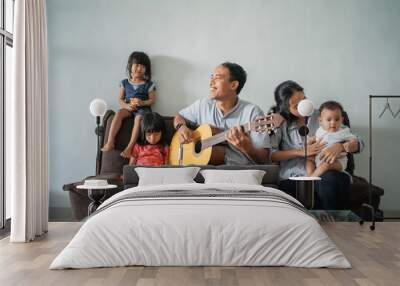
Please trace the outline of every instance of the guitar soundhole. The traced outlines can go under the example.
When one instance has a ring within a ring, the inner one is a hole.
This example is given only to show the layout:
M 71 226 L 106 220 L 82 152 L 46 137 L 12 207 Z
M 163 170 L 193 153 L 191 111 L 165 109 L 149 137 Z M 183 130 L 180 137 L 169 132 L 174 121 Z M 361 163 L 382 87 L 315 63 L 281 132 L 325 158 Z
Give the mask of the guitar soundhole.
M 202 145 L 201 141 L 197 141 L 195 144 L 194 149 L 197 154 L 201 152 L 202 150 Z

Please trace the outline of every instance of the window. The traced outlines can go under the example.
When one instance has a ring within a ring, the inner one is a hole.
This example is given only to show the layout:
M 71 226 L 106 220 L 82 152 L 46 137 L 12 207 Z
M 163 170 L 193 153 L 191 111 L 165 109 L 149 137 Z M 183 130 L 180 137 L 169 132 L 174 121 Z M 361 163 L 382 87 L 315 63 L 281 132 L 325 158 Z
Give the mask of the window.
M 10 194 L 6 192 L 5 183 L 5 111 L 6 99 L 11 91 L 11 73 L 13 62 L 12 56 L 13 38 L 14 7 L 14 0 L 0 0 L 0 76 L 0 228 L 4 228 L 6 220 L 10 217 Z
M 14 0 L 5 0 L 5 24 L 4 26 L 6 31 L 13 33 L 14 9 Z

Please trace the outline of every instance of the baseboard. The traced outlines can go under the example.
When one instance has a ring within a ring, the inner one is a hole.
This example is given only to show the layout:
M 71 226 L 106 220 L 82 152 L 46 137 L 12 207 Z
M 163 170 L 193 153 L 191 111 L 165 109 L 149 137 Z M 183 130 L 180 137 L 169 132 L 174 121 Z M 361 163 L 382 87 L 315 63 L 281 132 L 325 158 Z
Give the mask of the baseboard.
M 399 219 L 400 217 L 400 210 L 384 210 L 384 218 L 387 219 Z
M 52 222 L 73 222 L 77 221 L 73 216 L 71 208 L 67 207 L 50 207 L 49 210 L 49 221 Z
M 9 219 L 11 218 L 7 219 L 5 223 L 4 228 L 1 228 L 0 231 L 0 240 L 10 235 L 11 223 L 11 219 Z

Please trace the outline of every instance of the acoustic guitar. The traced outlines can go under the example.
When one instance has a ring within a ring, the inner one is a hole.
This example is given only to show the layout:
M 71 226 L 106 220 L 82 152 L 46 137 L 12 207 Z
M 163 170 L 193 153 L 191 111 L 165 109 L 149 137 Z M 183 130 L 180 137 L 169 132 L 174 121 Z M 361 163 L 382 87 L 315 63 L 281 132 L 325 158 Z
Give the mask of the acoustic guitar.
M 224 153 L 225 147 L 218 145 L 226 141 L 225 136 L 229 130 L 223 131 L 207 124 L 203 124 L 193 131 L 193 141 L 185 144 L 180 144 L 179 132 L 175 132 L 171 142 L 170 148 L 169 163 L 171 165 L 187 165 L 191 164 L 202 165 L 208 165 L 206 164 L 216 165 L 224 163 Z M 270 114 L 266 116 L 257 118 L 258 119 L 240 126 L 245 133 L 252 131 L 260 133 L 266 133 L 270 134 L 274 133 L 284 120 L 282 116 L 278 114 Z

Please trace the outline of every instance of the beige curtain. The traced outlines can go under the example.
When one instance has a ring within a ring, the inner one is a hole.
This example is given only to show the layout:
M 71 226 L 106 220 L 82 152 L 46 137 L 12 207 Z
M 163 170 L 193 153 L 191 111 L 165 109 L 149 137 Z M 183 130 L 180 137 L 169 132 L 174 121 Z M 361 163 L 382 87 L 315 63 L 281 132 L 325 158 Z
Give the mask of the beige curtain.
M 48 65 L 46 4 L 45 0 L 17 0 L 15 4 L 14 35 L 14 54 L 13 93 L 10 104 L 11 108 L 10 112 L 7 136 L 11 136 L 10 145 L 6 147 L 9 152 L 10 180 L 12 208 L 11 215 L 11 233 L 10 242 L 26 242 L 30 241 L 46 232 L 48 228 Z

